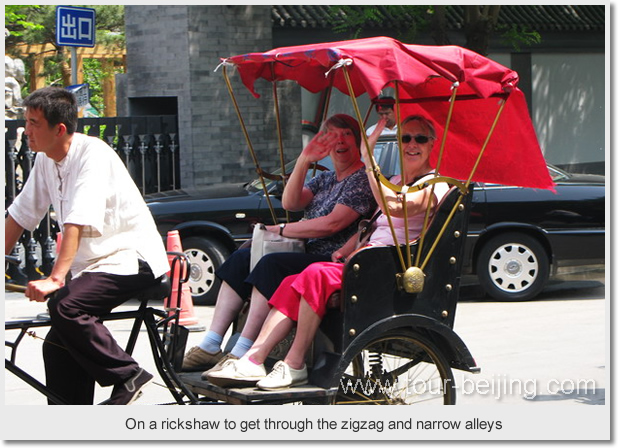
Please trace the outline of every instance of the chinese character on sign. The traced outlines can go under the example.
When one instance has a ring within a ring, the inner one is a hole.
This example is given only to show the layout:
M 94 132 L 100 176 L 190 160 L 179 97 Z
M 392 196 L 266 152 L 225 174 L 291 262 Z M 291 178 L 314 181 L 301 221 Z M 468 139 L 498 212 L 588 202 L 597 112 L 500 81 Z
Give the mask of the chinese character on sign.
M 58 45 L 65 46 L 93 47 L 95 44 L 95 13 L 94 9 L 62 6 L 58 6 L 56 12 L 56 40 Z

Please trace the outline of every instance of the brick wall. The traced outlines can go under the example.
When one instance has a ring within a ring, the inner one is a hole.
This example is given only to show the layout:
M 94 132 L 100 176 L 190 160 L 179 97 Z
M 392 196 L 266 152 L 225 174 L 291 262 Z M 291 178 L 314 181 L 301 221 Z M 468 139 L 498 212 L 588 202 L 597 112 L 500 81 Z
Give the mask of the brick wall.
M 246 181 L 255 177 L 254 167 L 221 71 L 214 72 L 222 57 L 251 52 L 266 51 L 272 48 L 271 6 L 220 6 L 125 6 L 127 50 L 127 73 L 123 81 L 124 103 L 118 109 L 128 111 L 129 98 L 158 97 L 176 97 L 178 102 L 181 173 L 181 183 L 184 188 L 216 183 Z M 271 170 L 279 166 L 278 147 L 272 96 L 272 86 L 264 81 L 257 84 L 262 97 L 256 100 L 241 83 L 238 75 L 228 68 L 234 91 L 259 160 L 264 169 Z M 300 89 L 290 82 L 280 86 L 279 95 L 283 125 L 286 160 L 291 160 L 301 149 L 301 126 Z

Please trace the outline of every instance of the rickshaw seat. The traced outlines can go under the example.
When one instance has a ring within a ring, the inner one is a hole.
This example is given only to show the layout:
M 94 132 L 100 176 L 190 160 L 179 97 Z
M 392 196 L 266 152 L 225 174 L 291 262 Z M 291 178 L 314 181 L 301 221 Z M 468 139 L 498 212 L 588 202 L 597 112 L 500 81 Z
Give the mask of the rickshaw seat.
M 425 284 L 422 292 L 415 294 L 405 292 L 398 283 L 397 274 L 403 272 L 395 246 L 368 246 L 358 251 L 346 262 L 340 294 L 339 309 L 327 312 L 320 329 L 332 342 L 336 352 L 342 353 L 355 337 L 359 336 L 363 330 L 383 319 L 408 314 L 424 316 L 452 328 L 458 295 L 463 257 L 463 249 L 467 231 L 467 226 L 473 188 L 472 184 L 457 207 L 460 191 L 457 187 L 451 187 L 438 204 L 436 211 L 428 226 L 422 252 L 424 258 L 444 226 L 453 207 L 457 209 L 423 270 L 425 277 Z M 419 239 L 410 242 L 413 265 L 418 251 Z M 405 246 L 401 247 L 405 258 Z
M 459 189 L 455 186 L 451 186 L 445 195 L 441 199 L 438 203 L 436 207 L 436 211 L 430 219 L 428 223 L 428 228 L 431 227 L 434 221 L 438 215 L 438 210 L 442 208 L 443 205 L 447 199 L 451 194 L 456 194 L 455 191 Z M 331 295 L 327 303 L 327 309 L 342 309 L 341 296 L 341 290 L 338 290 Z M 420 240 L 420 236 L 419 236 L 411 240 L 409 244 L 413 246 L 418 245 Z M 370 245 L 365 247 L 358 249 L 360 250 L 365 250 L 370 248 Z
M 157 282 L 150 286 L 140 291 L 136 294 L 135 298 L 141 302 L 147 302 L 151 300 L 161 300 L 166 298 L 170 295 L 172 288 L 170 278 L 165 273 L 163 276 L 159 277 Z

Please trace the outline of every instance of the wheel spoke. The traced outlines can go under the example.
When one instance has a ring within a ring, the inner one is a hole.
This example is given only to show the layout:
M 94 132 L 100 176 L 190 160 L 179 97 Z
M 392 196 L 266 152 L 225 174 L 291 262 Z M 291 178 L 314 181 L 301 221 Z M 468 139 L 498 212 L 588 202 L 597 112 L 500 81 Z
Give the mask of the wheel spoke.
M 397 335 L 382 337 L 370 343 L 354 358 L 339 384 L 339 392 L 336 400 L 336 404 L 450 404 L 454 398 L 452 373 L 448 364 L 432 345 L 418 337 Z

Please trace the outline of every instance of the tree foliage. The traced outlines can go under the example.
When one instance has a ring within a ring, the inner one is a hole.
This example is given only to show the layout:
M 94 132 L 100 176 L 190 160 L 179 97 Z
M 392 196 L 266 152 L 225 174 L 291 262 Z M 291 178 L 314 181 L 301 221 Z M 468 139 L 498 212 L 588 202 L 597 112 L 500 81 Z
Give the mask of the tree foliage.
M 10 32 L 10 36 L 5 40 L 7 50 L 19 43 L 38 44 L 50 43 L 55 45 L 56 27 L 56 5 L 10 5 L 5 7 L 5 28 Z M 96 39 L 99 44 L 124 47 L 124 5 L 98 5 L 94 6 L 80 5 L 73 6 L 89 7 L 95 10 L 96 18 Z
M 5 29 L 9 30 L 11 35 L 17 37 L 23 35 L 24 30 L 42 28 L 42 25 L 29 21 L 27 15 L 23 9 L 28 7 L 21 5 L 5 5 Z M 39 6 L 33 6 L 30 8 L 39 8 Z
M 71 81 L 69 50 L 65 47 L 58 46 L 55 41 L 56 37 L 56 5 L 7 5 L 5 9 L 5 28 L 9 31 L 9 35 L 5 37 L 5 52 L 14 57 L 21 57 L 16 50 L 16 44 L 52 44 L 54 48 L 53 52 L 46 55 L 45 64 L 42 75 L 46 80 L 45 85 L 59 84 L 65 86 L 70 85 Z M 89 7 L 95 10 L 96 18 L 96 43 L 107 47 L 124 48 L 125 44 L 124 33 L 124 5 L 98 5 L 94 6 L 80 5 L 73 5 Z M 101 71 L 100 61 L 89 60 L 85 59 L 83 65 L 84 79 L 90 86 L 92 105 L 101 111 L 102 105 L 102 76 L 107 75 Z M 23 58 L 28 76 L 33 62 L 28 58 Z M 28 95 L 28 85 L 22 94 Z
M 430 17 L 427 6 L 411 5 L 386 5 L 384 6 L 332 6 L 334 31 L 339 32 L 349 32 L 353 38 L 360 38 L 368 28 L 388 28 L 393 30 L 401 41 L 410 42 L 414 40 L 418 32 L 423 31 L 429 24 Z
M 453 12 L 452 8 L 460 8 L 463 12 L 463 33 L 465 37 L 465 42 L 463 46 L 484 55 L 488 53 L 491 38 L 497 36 L 505 43 L 519 50 L 522 45 L 529 45 L 540 42 L 540 34 L 523 26 L 507 26 L 499 23 L 500 5 L 470 5 L 460 6 L 436 5 L 396 5 L 392 6 L 332 6 L 334 31 L 350 33 L 352 37 L 357 38 L 376 28 L 388 28 L 393 31 L 398 39 L 404 42 L 413 43 L 420 32 L 426 32 L 430 34 L 436 45 L 451 45 L 449 34 L 447 18 Z

